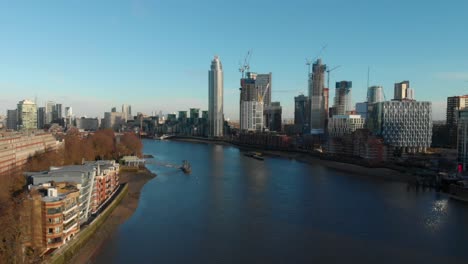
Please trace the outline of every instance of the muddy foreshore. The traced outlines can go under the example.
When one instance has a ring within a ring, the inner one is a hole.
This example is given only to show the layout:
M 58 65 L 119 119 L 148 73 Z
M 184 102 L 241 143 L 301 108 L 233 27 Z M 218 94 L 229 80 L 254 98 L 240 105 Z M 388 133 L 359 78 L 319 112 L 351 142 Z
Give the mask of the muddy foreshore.
M 117 207 L 113 211 L 98 230 L 83 248 L 75 255 L 70 263 L 77 263 L 75 264 L 87 263 L 92 260 L 103 244 L 115 234 L 119 226 L 129 219 L 136 210 L 138 206 L 139 199 L 141 191 L 145 184 L 156 176 L 156 175 L 151 172 L 147 169 L 142 169 L 137 172 L 123 171 L 120 174 L 120 183 L 128 183 L 128 192 Z

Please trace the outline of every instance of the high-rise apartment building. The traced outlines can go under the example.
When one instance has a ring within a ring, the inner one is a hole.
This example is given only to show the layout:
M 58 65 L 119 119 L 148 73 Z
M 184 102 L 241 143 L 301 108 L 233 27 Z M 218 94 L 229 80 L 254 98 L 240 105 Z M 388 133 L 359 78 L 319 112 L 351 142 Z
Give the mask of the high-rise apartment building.
M 322 64 L 321 58 L 317 60 L 312 66 L 312 71 L 309 75 L 309 95 L 311 111 L 310 112 L 311 115 L 310 120 L 310 128 L 311 134 L 320 134 L 324 133 L 327 116 L 326 117 L 327 112 L 325 109 L 324 83 L 325 77 L 326 65 Z
M 353 110 L 351 93 L 352 83 L 351 81 L 343 81 L 339 82 L 336 82 L 336 88 L 334 104 L 335 110 L 335 114 L 338 115 L 345 115 L 349 113 L 349 112 Z
M 280 104 L 280 102 L 273 102 L 269 105 L 264 107 L 264 111 L 265 111 L 264 115 L 265 121 L 265 127 L 271 131 L 281 132 L 282 130 L 282 108 Z
M 258 74 L 257 73 L 255 82 L 257 86 L 258 91 L 263 95 L 264 93 L 263 101 L 264 107 L 268 106 L 271 104 L 272 84 L 272 74 L 271 72 L 267 74 Z
M 122 107 L 122 115 L 126 122 L 128 120 L 133 120 L 133 117 L 131 111 L 131 106 L 129 105 L 123 104 Z
M 297 126 L 302 133 L 309 133 L 310 131 L 309 125 L 310 123 L 310 101 L 308 97 L 301 94 L 293 99 L 295 99 L 294 121 L 295 126 Z
M 223 95 L 224 91 L 223 84 L 223 73 L 222 64 L 218 56 L 215 56 L 211 63 L 211 67 L 208 74 L 208 86 L 209 94 L 208 113 L 209 131 L 208 135 L 211 137 L 222 137 L 223 135 L 224 120 L 223 115 Z
M 18 112 L 15 108 L 15 110 L 7 110 L 7 129 L 16 130 L 17 130 L 18 116 Z
M 46 123 L 47 119 L 46 111 L 46 107 L 39 107 L 37 111 L 37 117 L 38 127 L 39 129 L 43 129 Z
M 458 156 L 458 160 L 459 172 L 467 172 L 468 170 L 468 108 L 463 109 L 457 112 L 458 122 L 458 140 L 457 144 Z
M 55 106 L 54 117 L 54 121 L 57 120 L 59 120 L 63 118 L 63 108 L 62 104 L 56 104 Z
M 448 127 L 456 127 L 458 122 L 457 119 L 457 111 L 465 109 L 468 109 L 468 95 L 463 95 L 465 96 L 456 96 L 448 97 L 447 100 L 446 119 L 446 123 Z
M 191 108 L 189 109 L 190 113 L 190 118 L 194 120 L 200 118 L 200 109 L 198 108 Z
M 241 78 L 240 111 L 240 127 L 241 131 L 263 131 L 264 125 L 264 107 L 262 95 L 262 90 L 256 85 L 256 81 L 257 73 L 247 72 L 245 78 Z
M 45 124 L 51 124 L 54 118 L 55 104 L 56 106 L 55 102 L 51 101 L 48 101 L 46 104 L 45 110 L 46 114 L 46 119 Z
M 18 116 L 18 130 L 24 130 L 37 129 L 37 111 L 36 104 L 32 101 L 28 100 L 24 100 L 19 102 L 17 106 Z
M 410 88 L 410 84 L 409 81 L 403 81 L 399 83 L 395 83 L 394 88 L 394 99 L 397 100 L 414 100 L 414 92 L 412 88 Z
M 178 114 L 178 120 L 182 122 L 186 121 L 188 117 L 187 115 L 187 111 L 179 111 Z

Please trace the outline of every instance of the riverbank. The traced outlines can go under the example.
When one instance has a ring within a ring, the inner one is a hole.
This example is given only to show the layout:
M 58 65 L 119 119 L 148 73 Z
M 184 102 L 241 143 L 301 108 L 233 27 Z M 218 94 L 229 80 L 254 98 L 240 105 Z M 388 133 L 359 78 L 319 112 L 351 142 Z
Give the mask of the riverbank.
M 147 169 L 145 168 L 137 172 L 123 171 L 120 174 L 120 183 L 127 183 L 128 187 L 128 193 L 105 221 L 100 229 L 94 233 L 92 238 L 89 241 L 73 258 L 70 262 L 78 264 L 83 263 L 87 263 L 98 251 L 101 246 L 117 231 L 118 227 L 126 221 L 134 213 L 138 206 L 139 199 L 142 189 L 145 184 L 156 176 Z
M 169 140 L 194 143 L 214 144 L 229 146 L 233 146 L 243 150 L 261 152 L 266 156 L 270 156 L 297 160 L 297 161 L 309 164 L 318 164 L 337 170 L 365 177 L 376 177 L 383 180 L 403 182 L 410 182 L 415 180 L 415 176 L 410 174 L 387 168 L 372 168 L 354 164 L 324 159 L 306 153 L 291 151 L 285 151 L 267 150 L 249 147 L 247 146 L 241 146 L 224 141 L 213 140 L 201 138 L 190 138 L 178 137 Z

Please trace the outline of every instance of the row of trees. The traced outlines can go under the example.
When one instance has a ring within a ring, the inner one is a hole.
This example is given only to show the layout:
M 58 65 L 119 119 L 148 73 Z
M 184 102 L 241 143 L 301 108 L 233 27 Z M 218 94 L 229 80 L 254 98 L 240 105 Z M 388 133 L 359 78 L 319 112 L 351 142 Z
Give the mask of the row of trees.
M 112 130 L 101 130 L 89 135 L 84 136 L 77 131 L 71 128 L 63 138 L 65 142 L 64 147 L 56 151 L 51 151 L 36 155 L 30 158 L 25 168 L 6 175 L 0 175 L 0 263 L 30 263 L 38 261 L 37 254 L 32 248 L 24 252 L 22 246 L 22 241 L 29 239 L 24 234 L 24 226 L 22 226 L 21 215 L 24 215 L 29 209 L 26 204 L 27 199 L 26 180 L 22 173 L 23 170 L 30 171 L 42 171 L 47 170 L 52 166 L 61 166 L 66 165 L 81 164 L 83 160 L 119 159 L 121 157 L 127 155 L 133 155 L 142 156 L 142 141 L 133 133 L 126 133 L 117 138 Z
M 32 157 L 28 163 L 28 171 L 39 171 L 46 170 L 51 166 L 61 166 L 66 165 L 81 164 L 83 160 L 107 160 L 114 159 L 116 160 L 125 155 L 136 155 L 141 157 L 142 153 L 142 141 L 133 133 L 126 133 L 117 138 L 112 130 L 108 129 L 98 131 L 85 137 L 80 134 L 77 129 L 70 129 L 64 138 L 65 143 L 65 147 L 55 152 L 48 152 Z

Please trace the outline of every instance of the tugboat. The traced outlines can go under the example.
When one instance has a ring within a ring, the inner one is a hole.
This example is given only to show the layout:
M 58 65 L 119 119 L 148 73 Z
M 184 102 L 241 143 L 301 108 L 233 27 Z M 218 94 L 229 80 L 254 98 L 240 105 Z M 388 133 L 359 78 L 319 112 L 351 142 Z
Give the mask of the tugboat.
M 191 167 L 190 163 L 186 160 L 183 160 L 183 163 L 181 167 L 179 168 L 186 174 L 190 174 L 191 172 Z

